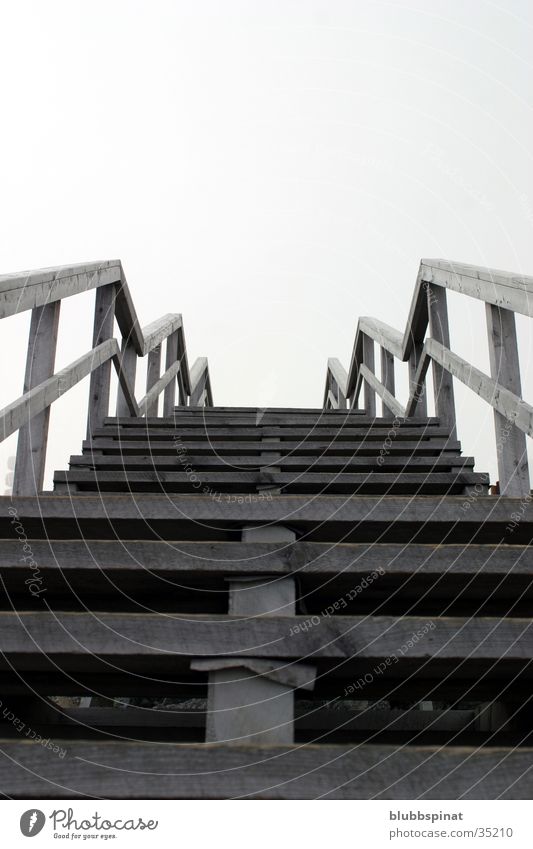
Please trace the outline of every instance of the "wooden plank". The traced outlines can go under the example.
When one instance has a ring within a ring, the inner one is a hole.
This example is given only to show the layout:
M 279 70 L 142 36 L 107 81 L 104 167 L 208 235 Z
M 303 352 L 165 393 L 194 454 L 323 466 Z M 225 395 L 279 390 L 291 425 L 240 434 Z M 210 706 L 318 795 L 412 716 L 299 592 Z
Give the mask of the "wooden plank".
M 146 411 L 147 415 L 156 415 L 160 396 L 162 392 L 172 384 L 180 370 L 181 366 L 179 361 L 175 361 L 165 372 L 159 379 L 152 384 L 144 397 L 139 403 L 139 409 L 141 412 Z M 159 369 L 153 364 L 154 376 Z M 159 355 L 160 358 L 161 349 L 158 347 Z M 149 356 L 156 355 L 153 351 Z
M 460 577 L 470 579 L 491 576 L 494 580 L 511 579 L 530 581 L 533 576 L 533 547 L 528 546 L 387 544 L 341 543 L 335 545 L 300 541 L 281 547 L 276 543 L 213 542 L 201 543 L 130 540 L 35 540 L 31 542 L 34 558 L 44 572 L 95 573 L 101 571 L 155 573 L 176 573 L 181 581 L 196 576 L 200 579 L 234 574 L 265 575 L 285 575 L 297 572 L 301 578 L 314 577 L 320 581 L 340 577 L 347 582 L 354 582 L 378 569 L 384 571 L 382 576 L 394 577 L 401 582 L 412 576 L 442 580 L 446 576 L 452 581 Z M 2 540 L 0 547 L 0 568 L 7 583 L 14 574 L 24 575 L 30 571 L 29 564 L 20 558 L 20 542 L 14 538 Z
M 508 417 L 494 409 L 494 415 L 500 494 L 518 497 L 529 496 L 530 484 L 525 434 L 513 424 L 517 409 L 508 412 Z M 519 399 L 522 394 L 515 318 L 512 312 L 487 304 L 486 311 L 491 376 L 498 384 L 511 392 Z
M 208 362 L 206 357 L 198 357 L 190 370 L 190 381 L 191 385 L 190 398 L 190 402 L 191 406 L 200 405 L 206 387 L 208 371 Z
M 271 471 L 267 467 L 256 471 L 228 471 L 224 472 L 193 470 L 192 472 L 184 471 L 149 470 L 145 471 L 121 471 L 89 470 L 74 468 L 69 471 L 56 471 L 54 475 L 54 485 L 66 483 L 71 487 L 78 486 L 82 489 L 96 488 L 102 491 L 157 491 L 195 492 L 211 495 L 230 491 L 240 493 L 255 492 L 258 486 L 265 485 L 283 489 L 287 488 L 296 493 L 312 492 L 319 494 L 327 493 L 410 494 L 461 494 L 465 488 L 480 485 L 480 492 L 487 486 L 489 478 L 469 471 L 433 472 L 360 472 L 317 473 L 295 471 L 291 473 Z
M 177 330 L 168 336 L 166 343 L 166 349 L 165 370 L 167 374 L 169 370 L 177 361 L 179 369 L 178 350 L 179 340 Z M 176 379 L 171 379 L 164 389 L 163 410 L 163 416 L 171 416 L 173 412 L 175 401 Z
M 140 407 L 146 416 L 158 417 L 158 407 L 159 393 L 157 390 L 161 372 L 161 345 L 159 344 L 150 350 L 148 354 L 148 358 L 146 382 L 146 394 L 140 403 Z M 151 392 L 155 387 L 155 393 Z
M 193 455 L 219 455 L 223 456 L 260 454 L 264 449 L 264 442 L 258 441 L 179 440 L 154 440 L 154 451 L 158 456 L 169 455 L 176 456 L 178 446 Z M 376 456 L 381 447 L 378 441 L 347 442 L 337 441 L 328 442 L 298 441 L 284 441 L 279 443 L 280 456 L 295 457 L 302 455 L 327 458 L 334 457 Z M 443 455 L 452 457 L 460 455 L 460 443 L 441 438 L 416 440 L 403 438 L 401 434 L 397 434 L 394 441 L 387 448 L 390 456 L 403 455 L 411 457 Z M 107 438 L 103 436 L 94 437 L 92 444 L 85 440 L 82 445 L 82 450 L 96 456 L 96 452 L 102 452 L 107 455 L 133 456 L 151 451 L 150 431 L 144 431 L 145 439 Z
M 381 381 L 383 386 L 390 396 L 395 397 L 395 382 L 394 357 L 383 345 L 380 349 L 381 371 Z M 394 413 L 392 409 L 388 407 L 382 397 L 382 415 L 384 418 L 393 417 Z
M 456 439 L 456 417 L 452 374 L 445 369 L 436 360 L 432 360 L 434 394 L 435 412 L 444 427 L 449 428 L 451 438 Z M 432 338 L 445 348 L 450 349 L 450 339 L 447 304 L 446 289 L 440 286 L 427 286 L 429 326 L 429 331 Z
M 533 407 L 508 390 L 460 357 L 447 349 L 432 339 L 428 339 L 425 344 L 426 356 L 438 362 L 455 377 L 467 386 L 488 403 L 507 420 L 511 419 L 518 428 L 529 436 L 533 436 Z
M 366 384 L 371 387 L 375 394 L 377 394 L 383 402 L 387 409 L 391 411 L 393 415 L 399 418 L 405 417 L 405 409 L 379 380 L 373 372 L 363 363 L 360 367 L 360 372 Z
M 363 341 L 362 345 L 363 351 L 363 363 L 372 374 L 375 369 L 374 342 L 369 336 L 363 333 Z M 376 410 L 375 389 L 369 384 L 368 380 L 364 380 L 364 408 L 368 417 L 372 420 L 376 415 Z
M 422 283 L 435 284 L 499 307 L 533 317 L 533 278 L 527 275 L 460 263 L 439 259 L 421 259 L 419 278 Z
M 60 656 L 74 659 L 107 657 L 158 659 L 158 668 L 172 668 L 178 659 L 221 656 L 308 659 L 343 659 L 378 662 L 396 656 L 395 671 L 416 661 L 453 661 L 449 674 L 464 677 L 477 664 L 498 662 L 500 670 L 517 663 L 525 670 L 533 653 L 533 620 L 522 618 L 504 619 L 500 617 L 438 618 L 407 616 L 337 616 L 319 617 L 318 623 L 306 628 L 307 617 L 222 615 L 106 613 L 21 612 L 1 611 L 0 618 L 1 667 L 7 669 L 11 663 L 29 669 L 43 669 L 51 661 L 61 663 Z
M 93 369 L 119 355 L 119 350 L 116 340 L 110 339 L 84 355 L 0 411 L 0 442 L 6 438 L 26 423 L 30 415 L 35 415 L 46 409 L 56 400 L 85 377 L 90 374 Z
M 181 314 L 176 314 L 168 313 L 143 328 L 144 346 L 144 354 L 147 355 L 156 348 L 160 346 L 162 342 L 182 328 L 183 324 Z
M 272 466 L 281 466 L 284 471 L 293 470 L 314 472 L 329 471 L 346 473 L 363 469 L 381 473 L 393 469 L 410 471 L 439 471 L 443 469 L 473 468 L 474 464 L 474 457 L 459 457 L 445 452 L 437 457 L 427 456 L 395 455 L 383 457 L 379 455 L 370 457 L 358 456 L 344 457 L 282 456 L 277 454 L 271 462 L 266 461 L 259 455 L 235 455 L 225 459 L 217 456 L 187 454 L 182 458 L 174 451 L 174 455 L 150 453 L 144 455 L 130 456 L 89 454 L 71 456 L 69 462 L 70 469 L 77 468 L 131 470 L 160 469 L 175 470 L 187 465 L 197 468 L 207 468 L 217 471 L 235 471 L 247 466 L 258 470 Z M 155 449 L 159 451 L 159 442 Z
M 87 438 L 90 439 L 94 429 L 100 426 L 109 414 L 111 363 L 108 359 L 91 370 L 87 423 Z M 115 313 L 115 284 L 100 288 L 96 290 L 93 336 L 93 349 L 95 350 L 102 344 L 113 339 L 113 333 Z
M 522 505 L 519 499 L 427 496 L 423 498 L 408 496 L 328 496 L 284 495 L 269 498 L 264 494 L 241 496 L 228 494 L 215 498 L 167 493 L 123 494 L 44 495 L 37 499 L 0 497 L 0 535 L 4 538 L 13 538 L 13 520 L 9 508 L 15 510 L 27 534 L 32 537 L 104 539 L 114 538 L 118 533 L 121 539 L 144 539 L 221 540 L 235 539 L 245 524 L 288 523 L 309 541 L 423 543 L 499 543 L 506 540 L 514 545 L 529 544 L 533 538 L 533 508 L 531 504 Z M 516 527 L 511 527 L 511 516 L 517 509 L 521 509 L 521 520 Z
M 19 429 L 13 488 L 14 495 L 31 495 L 42 491 L 45 470 L 50 408 L 48 407 L 34 415 L 30 409 L 28 415 L 29 421 Z M 23 393 L 27 393 L 51 377 L 54 371 L 60 309 L 61 301 L 35 308 L 32 312 L 29 335 Z
M 504 798 L 529 800 L 533 794 L 532 749 L 441 747 L 351 745 L 232 747 L 223 745 L 150 743 L 118 741 L 69 742 L 65 758 L 54 757 L 42 744 L 2 739 L 0 746 L 2 755 L 0 779 L 10 798 L 29 799 L 83 798 L 130 799 L 229 799 L 246 798 L 269 799 L 495 799 Z
M 137 353 L 131 339 L 126 338 L 122 340 L 121 349 L 121 363 L 123 372 L 133 395 L 135 391 L 137 362 Z M 116 411 L 117 417 L 122 417 L 130 415 L 130 403 L 122 387 L 119 384 L 117 399 L 117 406 Z
M 427 392 L 425 380 L 426 374 L 426 367 L 421 371 L 420 366 L 423 353 L 423 344 L 417 343 L 412 346 L 409 356 L 408 367 L 409 365 L 409 387 L 410 397 L 406 410 L 406 415 L 412 415 L 421 419 L 425 419 L 427 415 Z M 409 402 L 413 404 L 412 408 Z
M 30 309 L 43 306 L 77 294 L 114 283 L 119 283 L 121 279 L 121 266 L 119 260 L 111 260 L 40 269 L 32 271 L 25 271 L 0 276 L 0 319 Z

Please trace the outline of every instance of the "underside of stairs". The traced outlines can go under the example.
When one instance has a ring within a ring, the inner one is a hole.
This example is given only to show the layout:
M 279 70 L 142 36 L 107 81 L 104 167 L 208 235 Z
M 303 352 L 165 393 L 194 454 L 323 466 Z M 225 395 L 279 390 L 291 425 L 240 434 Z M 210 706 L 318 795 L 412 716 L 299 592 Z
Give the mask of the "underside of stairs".
M 169 416 L 107 418 L 70 460 L 68 471 L 56 471 L 53 491 L 37 497 L 0 498 L 0 575 L 3 585 L 0 619 L 0 789 L 4 796 L 19 798 L 262 798 L 283 799 L 530 798 L 533 791 L 533 634 L 531 612 L 533 597 L 533 512 L 529 501 L 488 495 L 488 475 L 474 472 L 474 458 L 463 456 L 455 435 L 436 418 L 377 418 L 355 409 L 271 409 L 179 406 Z

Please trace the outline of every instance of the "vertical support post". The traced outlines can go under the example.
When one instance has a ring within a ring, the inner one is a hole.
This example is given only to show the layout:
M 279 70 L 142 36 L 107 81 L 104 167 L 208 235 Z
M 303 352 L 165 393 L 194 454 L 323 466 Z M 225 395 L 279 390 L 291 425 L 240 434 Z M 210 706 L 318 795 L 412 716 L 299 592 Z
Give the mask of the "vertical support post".
M 375 373 L 375 361 L 374 342 L 367 334 L 363 334 L 363 363 L 368 367 L 371 372 Z M 372 418 L 376 418 L 376 399 L 375 392 L 364 380 L 364 405 L 367 415 Z
M 526 436 L 513 422 L 517 409 L 509 409 L 507 417 L 494 409 L 494 420 L 496 439 L 500 494 L 509 496 L 522 497 L 530 493 L 530 485 L 526 441 Z M 515 318 L 514 312 L 486 303 L 486 310 L 491 376 L 501 386 L 521 397 L 521 381 Z
M 204 373 L 194 389 L 190 397 L 190 406 L 199 406 L 203 398 L 205 389 L 206 379 L 206 373 Z
M 291 664 L 291 677 L 287 675 L 287 665 L 255 658 L 246 657 L 236 659 L 214 658 L 206 664 L 201 661 L 192 664 L 192 668 L 209 668 L 208 689 L 208 713 L 206 733 L 207 742 L 223 742 L 237 744 L 291 744 L 294 739 L 294 686 L 313 688 L 315 669 L 301 664 Z M 236 616 L 287 616 L 288 627 L 295 610 L 295 582 L 292 576 L 279 579 L 230 578 L 229 613 Z M 287 528 L 270 526 L 266 528 L 244 528 L 242 534 L 243 542 L 260 542 L 265 541 L 291 544 L 296 535 Z M 300 677 L 302 683 L 294 683 Z
M 410 393 L 416 390 L 415 381 L 415 377 L 420 359 L 422 354 L 423 347 L 423 343 L 414 343 L 410 356 L 408 364 L 409 368 L 409 383 Z M 427 405 L 426 382 L 422 388 L 418 390 L 418 400 L 415 412 L 414 417 L 423 419 L 427 417 Z
M 176 330 L 167 338 L 166 345 L 166 371 L 178 360 L 178 331 Z M 165 388 L 164 392 L 163 409 L 163 416 L 168 417 L 172 416 L 175 404 L 175 399 L 176 379 L 174 378 Z
M 91 439 L 93 430 L 102 425 L 105 418 L 109 412 L 110 387 L 111 375 L 111 362 L 110 360 L 100 366 L 91 373 L 87 427 L 87 440 Z M 115 284 L 109 284 L 96 289 L 94 326 L 93 337 L 93 348 L 105 341 L 113 337 L 113 332 L 115 308 L 115 297 L 116 289 Z
M 38 494 L 42 490 L 45 470 L 50 409 L 49 407 L 34 417 L 19 430 L 13 485 L 13 496 L 25 496 Z M 60 300 L 32 309 L 29 335 L 24 386 L 24 393 L 30 390 L 52 376 L 54 371 L 60 309 Z
M 155 384 L 160 379 L 161 361 L 161 345 L 159 345 L 148 353 L 146 388 L 147 393 Z M 149 406 L 146 411 L 146 418 L 151 417 L 157 417 L 158 413 L 158 403 L 159 399 L 155 399 Z
M 441 425 L 449 430 L 449 440 L 457 439 L 456 430 L 456 421 L 453 382 L 452 375 L 439 364 L 433 361 L 432 366 L 436 415 L 440 420 Z M 450 340 L 447 305 L 446 288 L 428 284 L 427 289 L 429 325 L 430 336 L 447 348 L 450 349 Z
M 380 349 L 381 369 L 381 381 L 385 388 L 395 397 L 395 383 L 394 360 L 394 356 L 387 350 L 382 345 Z M 386 405 L 384 401 L 382 401 L 382 416 L 385 418 L 394 418 L 394 414 Z
M 185 389 L 182 372 L 181 371 L 181 364 L 180 369 L 177 376 L 178 390 L 178 402 L 179 406 L 187 406 L 187 395 Z
M 121 356 L 122 368 L 124 373 L 134 394 L 135 392 L 135 386 L 137 363 L 137 353 L 132 343 L 126 339 L 122 339 Z M 119 384 L 118 390 L 117 403 L 117 417 L 124 416 L 128 418 L 131 414 L 124 394 Z

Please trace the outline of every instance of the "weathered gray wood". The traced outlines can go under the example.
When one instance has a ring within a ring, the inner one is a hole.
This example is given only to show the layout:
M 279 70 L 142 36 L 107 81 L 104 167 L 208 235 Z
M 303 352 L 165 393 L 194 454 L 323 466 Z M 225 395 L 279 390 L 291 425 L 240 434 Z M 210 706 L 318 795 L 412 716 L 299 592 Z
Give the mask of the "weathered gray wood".
M 98 262 L 56 267 L 15 273 L 0 276 L 0 319 L 30 309 L 43 306 L 73 295 L 121 281 L 121 267 L 119 259 Z
M 367 367 L 370 373 L 374 373 L 375 368 L 374 341 L 364 333 L 363 338 L 363 362 Z M 375 389 L 369 384 L 368 380 L 364 380 L 364 407 L 367 415 L 371 418 L 376 417 L 376 406 Z
M 106 360 L 91 372 L 87 424 L 87 438 L 90 439 L 94 429 L 102 424 L 109 411 L 111 368 L 110 360 Z M 99 288 L 96 292 L 93 337 L 93 350 L 103 343 L 113 339 L 113 332 L 115 313 L 115 284 Z
M 327 581 L 325 588 L 336 578 L 341 578 L 352 587 L 358 584 L 363 577 L 378 569 L 402 582 L 417 576 L 438 581 L 437 592 L 446 577 L 452 583 L 462 576 L 470 582 L 461 593 L 466 594 L 472 589 L 473 578 L 497 580 L 504 578 L 529 583 L 533 577 L 533 547 L 527 546 L 395 544 L 365 543 L 344 543 L 333 546 L 329 543 L 298 542 L 281 546 L 276 542 L 184 542 L 166 541 L 66 539 L 44 540 L 32 539 L 31 544 L 34 558 L 41 570 L 47 572 L 47 586 L 52 572 L 67 573 L 70 583 L 76 574 L 87 574 L 87 587 L 91 586 L 97 573 L 110 570 L 116 576 L 120 573 L 176 573 L 179 581 L 204 581 L 222 576 L 282 576 L 296 574 L 301 578 L 313 577 L 320 581 Z M 3 540 L 0 549 L 0 568 L 5 585 L 13 586 L 31 571 L 28 563 L 20 559 L 20 542 L 13 538 Z M 410 584 L 406 584 L 405 590 L 410 591 Z
M 533 437 L 533 407 L 510 391 L 454 353 L 432 339 L 427 339 L 425 345 L 425 352 L 424 357 L 436 362 L 467 386 L 507 419 L 512 418 L 516 427 L 528 435 Z
M 395 385 L 394 356 L 385 347 L 381 346 L 380 350 L 381 368 L 381 383 L 390 396 L 395 397 Z M 388 407 L 384 399 L 382 397 L 382 416 L 386 418 L 390 416 L 394 416 L 393 410 Z
M 156 348 L 160 346 L 163 341 L 178 332 L 183 326 L 182 318 L 181 314 L 174 314 L 168 313 L 143 328 L 144 344 L 144 355 L 148 354 Z
M 166 373 L 178 360 L 178 332 L 177 330 L 168 336 L 166 343 L 166 366 L 165 364 Z M 175 401 L 176 380 L 172 379 L 167 385 L 164 390 L 163 411 L 163 416 L 171 416 L 173 412 Z
M 423 352 L 423 346 L 420 342 L 413 345 L 409 357 L 408 365 L 409 371 L 409 380 L 410 402 L 412 398 L 412 406 L 408 403 L 406 410 L 406 415 L 412 415 L 421 419 L 425 419 L 427 415 L 427 397 L 425 377 L 427 368 L 420 369 Z
M 258 456 L 250 455 L 231 455 L 230 467 L 227 458 L 198 454 L 187 453 L 187 462 L 195 468 L 211 469 L 217 471 L 229 471 L 258 469 L 285 471 L 294 470 L 314 472 L 331 471 L 348 473 L 352 471 L 359 471 L 360 467 L 380 473 L 393 469 L 412 471 L 437 471 L 462 468 L 471 469 L 474 465 L 474 458 L 458 456 L 446 451 L 440 456 L 411 456 L 406 450 L 405 455 L 380 456 L 377 450 L 375 456 L 328 457 L 304 456 L 283 456 L 278 452 L 267 451 Z M 72 455 L 69 462 L 70 469 L 89 467 L 94 469 L 143 470 L 154 468 L 160 470 L 181 470 L 182 464 L 175 448 L 173 455 L 159 453 L 159 443 L 155 442 L 152 453 L 148 452 L 145 446 L 146 455 L 100 455 L 90 451 L 85 455 Z
M 158 668 L 172 668 L 180 657 L 188 662 L 193 657 L 211 657 L 215 646 L 217 654 L 235 658 L 256 657 L 306 659 L 348 659 L 357 664 L 362 660 L 380 661 L 391 656 L 396 656 L 395 670 L 416 660 L 437 662 L 453 661 L 448 674 L 463 677 L 478 664 L 499 661 L 501 669 L 519 662 L 525 667 L 533 654 L 533 620 L 521 618 L 481 617 L 458 618 L 439 617 L 436 621 L 420 616 L 322 616 L 314 626 L 297 630 L 295 626 L 307 623 L 307 617 L 270 616 L 236 617 L 219 615 L 99 613 L 96 617 L 89 613 L 0 612 L 0 643 L 3 652 L 2 665 L 24 662 L 26 669 L 48 668 L 50 659 L 60 662 L 60 656 L 78 659 L 106 656 L 144 658 L 150 663 L 157 659 Z
M 373 372 L 369 369 L 365 363 L 362 363 L 360 367 L 360 373 L 362 376 L 366 387 L 370 387 L 370 389 L 382 399 L 384 407 L 391 411 L 393 415 L 399 418 L 405 417 L 405 409 L 379 380 Z
M 521 404 L 521 382 L 516 329 L 514 313 L 486 303 L 486 311 L 491 375 L 498 385 L 512 392 L 517 398 L 515 409 L 509 409 L 506 416 L 494 409 L 494 417 L 500 493 L 506 495 L 519 497 L 529 495 L 530 485 L 525 433 L 513 424 Z
M 506 498 L 498 499 L 479 498 L 471 501 L 467 510 L 462 508 L 466 500 L 461 496 L 414 499 L 409 496 L 392 496 L 386 499 L 376 496 L 364 496 L 348 499 L 340 497 L 309 498 L 305 496 L 282 496 L 270 499 L 257 497 L 241 501 L 223 498 L 217 499 L 174 494 L 146 495 L 137 493 L 133 495 L 85 495 L 74 498 L 43 495 L 39 499 L 0 497 L 0 529 L 2 520 L 6 523 L 4 537 L 11 537 L 12 531 L 7 532 L 10 520 L 8 510 L 12 506 L 23 519 L 73 520 L 74 528 L 77 521 L 98 520 L 120 521 L 137 520 L 141 517 L 143 522 L 158 521 L 178 522 L 180 516 L 197 525 L 211 522 L 283 524 L 290 515 L 291 526 L 311 528 L 314 523 L 320 526 L 330 523 L 345 533 L 366 521 L 374 522 L 388 527 L 392 524 L 411 526 L 411 537 L 414 533 L 413 523 L 427 527 L 431 525 L 442 525 L 444 529 L 464 524 L 467 530 L 481 538 L 488 532 L 500 533 L 511 520 L 511 515 L 521 504 L 519 499 Z M 524 504 L 520 526 L 525 527 L 527 534 L 533 523 L 533 504 Z M 513 544 L 521 544 L 517 527 L 513 537 Z
M 208 373 L 208 364 L 207 359 L 203 357 L 198 357 L 190 370 L 190 381 L 191 385 L 190 400 L 190 406 L 200 405 L 205 391 L 207 387 Z
M 337 358 L 330 358 L 328 361 L 326 384 L 324 400 L 324 407 L 327 409 L 346 409 L 347 404 L 346 397 L 347 374 L 343 366 Z
M 157 391 L 157 385 L 160 379 L 161 369 L 161 343 L 148 352 L 148 356 L 146 386 L 146 394 L 144 398 L 140 403 L 140 407 L 148 418 L 149 416 L 158 417 L 158 411 L 159 391 Z M 150 391 L 156 387 L 154 394 Z
M 240 747 L 194 744 L 145 743 L 120 741 L 69 742 L 65 758 L 54 757 L 42 744 L 2 739 L 0 781 L 10 798 L 25 799 L 89 798 L 124 799 L 227 799 L 246 798 L 269 799 L 481 799 L 530 799 L 533 794 L 532 749 L 441 747 L 351 745 Z
M 308 441 L 297 441 L 284 440 L 279 446 L 281 455 L 297 459 L 301 455 L 317 458 L 331 459 L 344 457 L 344 463 L 353 459 L 375 456 L 380 451 L 380 443 L 376 440 L 357 442 L 333 441 L 329 443 Z M 151 434 L 145 434 L 145 440 L 107 438 L 103 436 L 94 437 L 94 445 L 84 441 L 82 446 L 84 452 L 97 450 L 107 456 L 123 455 L 128 456 L 142 455 L 152 451 L 159 456 L 167 455 L 176 456 L 176 441 L 157 439 L 151 446 Z M 460 442 L 450 443 L 446 438 L 404 439 L 401 430 L 389 448 L 389 456 L 429 457 L 455 455 L 460 457 Z M 198 456 L 204 455 L 247 456 L 258 454 L 264 450 L 264 443 L 259 441 L 220 440 L 207 438 L 203 440 L 184 439 L 179 442 L 191 455 Z
M 420 284 L 435 284 L 514 312 L 533 317 L 533 278 L 525 275 L 444 260 L 422 259 L 419 274 Z
M 195 471 L 193 480 L 187 471 L 146 470 L 124 471 L 90 470 L 75 468 L 69 471 L 57 470 L 54 475 L 54 484 L 64 483 L 110 491 L 123 491 L 148 488 L 150 492 L 175 487 L 180 491 L 197 491 L 199 485 L 212 486 L 223 492 L 228 488 L 233 492 L 247 493 L 254 490 L 260 485 L 291 489 L 295 493 L 312 492 L 316 493 L 405 494 L 460 494 L 468 487 L 479 485 L 480 489 L 488 485 L 488 477 L 468 470 L 443 472 L 384 472 L 379 474 L 364 472 L 329 473 L 311 472 L 277 472 L 267 468 L 263 471 Z
M 143 399 L 139 403 L 139 410 L 151 416 L 157 415 L 160 395 L 169 385 L 173 383 L 180 370 L 180 365 L 179 361 L 175 361 L 161 377 L 153 382 Z M 157 373 L 159 369 L 155 362 L 156 358 L 156 351 L 160 351 L 160 347 L 147 356 L 154 356 L 153 371 L 153 376 L 150 375 L 150 361 L 149 364 L 149 371 L 147 383 L 153 379 Z
M 28 410 L 28 423 L 22 426 L 19 431 L 13 486 L 13 495 L 31 495 L 42 491 L 45 470 L 50 408 L 48 407 L 34 415 Z M 60 300 L 34 309 L 31 317 L 23 393 L 27 393 L 51 377 L 54 371 L 60 309 Z
M 119 350 L 115 339 L 110 339 L 84 355 L 0 411 L 0 442 L 25 424 L 31 414 L 33 416 L 46 409 L 67 391 L 101 365 L 119 356 Z
M 449 428 L 451 438 L 456 439 L 456 423 L 455 406 L 452 375 L 436 361 L 432 360 L 435 412 L 443 425 Z M 429 324 L 429 331 L 432 338 L 446 348 L 450 349 L 450 339 L 447 304 L 446 289 L 440 286 L 429 285 L 427 289 Z
M 137 353 L 131 340 L 123 338 L 121 348 L 121 360 L 123 372 L 131 388 L 134 393 L 136 380 L 137 358 Z M 119 386 L 117 400 L 117 416 L 122 417 L 130 414 L 130 405 L 121 386 Z

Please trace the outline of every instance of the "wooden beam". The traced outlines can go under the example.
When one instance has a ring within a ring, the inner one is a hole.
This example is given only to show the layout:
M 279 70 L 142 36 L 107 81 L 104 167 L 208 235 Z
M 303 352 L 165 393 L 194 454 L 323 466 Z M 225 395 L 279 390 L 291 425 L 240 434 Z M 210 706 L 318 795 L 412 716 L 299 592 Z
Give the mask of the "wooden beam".
M 42 491 L 45 471 L 50 408 L 46 408 L 35 414 L 30 408 L 28 412 L 28 423 L 22 426 L 19 431 L 13 487 L 13 495 L 32 495 Z M 23 393 L 27 393 L 51 377 L 54 371 L 61 301 L 56 301 L 33 309 L 31 318 Z
M 87 439 L 91 438 L 93 430 L 101 425 L 109 412 L 111 365 L 110 360 L 106 360 L 91 371 L 87 424 Z M 115 313 L 115 285 L 110 285 L 96 290 L 93 338 L 93 350 L 97 349 L 102 343 L 113 340 L 113 333 Z
M 119 283 L 121 279 L 121 265 L 119 260 L 97 262 L 55 267 L 4 275 L 0 275 L 0 319 L 12 315 L 49 304 L 77 294 L 114 283 Z
M 0 411 L 0 442 L 25 424 L 29 418 L 48 408 L 51 404 L 95 369 L 120 354 L 116 340 L 110 339 L 84 355 Z
M 165 367 L 167 372 L 177 361 L 179 369 L 178 353 L 179 337 L 177 329 L 167 337 L 166 346 L 166 360 Z M 171 379 L 164 390 L 163 413 L 163 417 L 170 417 L 173 413 L 175 402 L 176 379 Z
M 11 799 L 95 798 L 118 799 L 318 799 L 481 799 L 531 799 L 533 793 L 532 748 L 432 746 L 339 745 L 244 747 L 230 747 L 222 745 L 147 743 L 136 741 L 70 741 L 52 740 L 68 752 L 60 758 L 38 743 L 16 740 L 1 740 L 0 782 Z
M 161 367 L 161 343 L 148 352 L 148 358 L 146 384 L 146 395 L 141 401 L 139 406 L 146 416 L 158 417 L 158 404 L 160 392 L 158 390 L 158 383 L 160 379 Z
M 160 668 L 172 668 L 180 656 L 186 662 L 195 657 L 211 657 L 215 646 L 217 655 L 235 658 L 253 657 L 299 659 L 311 662 L 315 659 L 344 659 L 356 664 L 363 660 L 377 662 L 396 656 L 395 669 L 410 668 L 413 662 L 447 662 L 448 675 L 463 677 L 475 668 L 498 661 L 500 669 L 518 664 L 525 669 L 533 653 L 533 620 L 529 618 L 474 617 L 374 616 L 323 616 L 310 628 L 296 628 L 307 622 L 308 617 L 221 615 L 122 613 L 4 612 L 0 613 L 0 644 L 2 648 L 2 665 L 24 662 L 26 670 L 48 668 L 50 661 L 61 663 L 61 658 L 97 660 L 104 656 L 156 660 Z
M 145 412 L 146 416 L 157 416 L 158 403 L 160 395 L 169 385 L 173 383 L 181 367 L 179 362 L 175 361 L 167 370 L 151 387 L 145 396 L 139 403 L 139 409 L 141 413 Z M 157 372 L 157 368 L 154 364 L 154 377 Z
M 373 374 L 375 370 L 374 340 L 364 333 L 363 338 L 363 364 L 367 367 L 368 371 Z M 364 384 L 364 407 L 367 415 L 371 418 L 376 417 L 376 403 L 375 390 L 366 378 Z
M 382 400 L 387 409 L 391 411 L 394 416 L 401 418 L 405 418 L 405 409 L 397 400 L 386 388 L 379 380 L 374 373 L 365 364 L 361 364 L 360 368 L 360 372 L 366 385 L 370 387 Z
M 133 393 L 135 391 L 137 360 L 137 353 L 131 340 L 127 339 L 122 339 L 121 354 L 121 362 L 123 372 Z M 130 415 L 131 406 L 121 386 L 119 385 L 117 400 L 117 416 L 122 417 Z
M 530 484 L 525 433 L 513 423 L 522 404 L 521 397 L 522 393 L 515 318 L 514 313 L 486 303 L 486 311 L 491 375 L 499 387 L 503 387 L 513 393 L 517 400 L 515 409 L 508 409 L 507 416 L 495 409 L 494 415 L 500 494 L 518 497 L 528 496 L 530 492 Z
M 456 439 L 456 417 L 452 374 L 443 368 L 439 362 L 432 360 L 435 407 L 435 413 L 444 427 L 448 427 L 450 432 L 450 438 Z M 429 324 L 429 330 L 431 337 L 445 348 L 450 349 L 450 341 L 446 289 L 440 286 L 429 285 L 427 289 Z
M 395 383 L 394 356 L 385 347 L 381 346 L 380 349 L 381 371 L 381 380 L 382 384 L 391 397 L 395 397 Z M 386 418 L 394 416 L 394 412 L 386 403 L 382 396 L 382 416 Z

